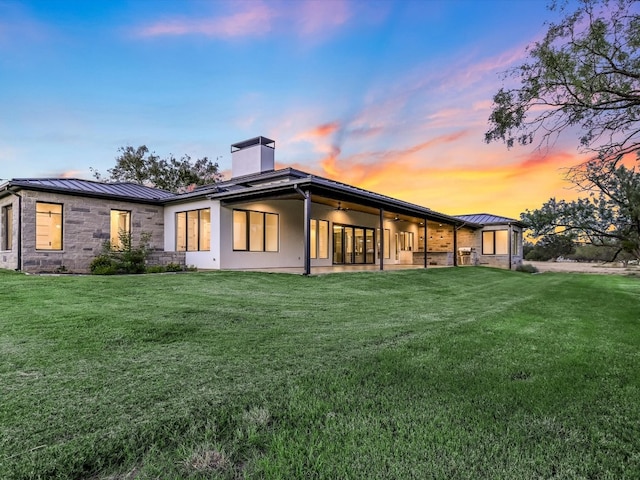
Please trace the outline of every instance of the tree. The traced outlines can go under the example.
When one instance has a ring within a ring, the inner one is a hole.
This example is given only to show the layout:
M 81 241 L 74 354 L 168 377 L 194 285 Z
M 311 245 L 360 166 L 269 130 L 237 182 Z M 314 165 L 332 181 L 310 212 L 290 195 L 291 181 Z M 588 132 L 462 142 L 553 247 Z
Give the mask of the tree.
M 537 141 L 539 147 L 553 143 L 559 135 L 569 131 L 579 131 L 578 148 L 590 159 L 568 170 L 567 179 L 587 197 L 571 202 L 552 198 L 539 209 L 525 212 L 521 216 L 536 236 L 574 234 L 580 239 L 599 245 L 615 245 L 617 254 L 624 251 L 640 257 L 640 174 L 625 165 L 630 155 L 640 155 L 640 17 L 637 0 L 581 0 L 577 11 L 566 13 L 566 3 L 552 2 L 551 9 L 558 9 L 565 15 L 559 23 L 550 23 L 544 39 L 529 46 L 529 60 L 507 72 L 506 77 L 520 84 L 515 88 L 502 87 L 493 98 L 494 104 L 489 119 L 490 128 L 485 135 L 485 142 L 504 141 L 509 148 L 515 144 L 529 145 Z
M 575 244 L 572 235 L 561 235 L 553 234 L 553 235 L 544 235 L 527 254 L 525 258 L 532 261 L 547 261 L 552 259 L 556 259 L 560 257 L 567 257 L 575 252 Z
M 529 61 L 507 72 L 507 78 L 515 79 L 520 85 L 516 88 L 501 88 L 493 98 L 494 104 L 489 120 L 490 128 L 485 135 L 485 142 L 503 141 L 509 146 L 531 144 L 538 137 L 540 145 L 551 142 L 561 133 L 571 127 L 579 127 L 579 147 L 602 161 L 617 161 L 621 156 L 639 151 L 640 147 L 640 52 L 640 17 L 636 0 L 581 0 L 579 9 L 567 15 L 557 24 L 551 23 L 544 38 L 529 47 Z M 554 1 L 550 9 L 558 9 Z
M 95 178 L 101 181 L 114 182 L 131 182 L 150 186 L 174 192 L 180 192 L 185 191 L 194 186 L 204 185 L 214 183 L 220 180 L 221 176 L 218 171 L 218 164 L 212 162 L 206 157 L 196 160 L 193 164 L 190 156 L 186 155 L 177 160 L 172 154 L 168 158 L 163 159 L 153 153 L 144 145 L 136 148 L 129 146 L 119 148 L 120 155 L 116 159 L 116 166 L 108 170 L 109 176 L 105 177 L 95 169 L 91 169 Z
M 596 245 L 614 247 L 612 261 L 623 251 L 640 259 L 640 174 L 622 165 L 610 165 L 610 169 L 604 168 L 598 161 L 585 163 L 579 173 L 574 173 L 574 182 L 589 193 L 588 197 L 569 202 L 552 198 L 539 209 L 531 211 L 527 210 L 521 216 L 522 221 L 527 223 L 534 236 L 557 235 L 573 235 L 583 241 Z

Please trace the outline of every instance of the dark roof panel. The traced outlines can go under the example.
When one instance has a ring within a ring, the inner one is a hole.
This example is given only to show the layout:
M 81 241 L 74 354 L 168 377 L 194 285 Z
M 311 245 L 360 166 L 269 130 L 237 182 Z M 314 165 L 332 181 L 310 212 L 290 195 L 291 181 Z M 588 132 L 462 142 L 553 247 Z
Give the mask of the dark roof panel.
M 519 220 L 507 217 L 500 216 L 484 213 L 477 213 L 479 214 L 457 215 L 454 217 L 465 221 L 483 225 L 500 224 L 513 224 L 524 225 Z
M 132 183 L 125 182 L 117 183 L 105 183 L 94 181 L 79 179 L 53 178 L 24 178 L 20 179 L 13 179 L 8 183 L 12 186 L 42 190 L 46 190 L 79 194 L 84 194 L 125 198 L 129 199 L 155 201 L 166 200 L 175 197 L 174 193 L 163 190 Z

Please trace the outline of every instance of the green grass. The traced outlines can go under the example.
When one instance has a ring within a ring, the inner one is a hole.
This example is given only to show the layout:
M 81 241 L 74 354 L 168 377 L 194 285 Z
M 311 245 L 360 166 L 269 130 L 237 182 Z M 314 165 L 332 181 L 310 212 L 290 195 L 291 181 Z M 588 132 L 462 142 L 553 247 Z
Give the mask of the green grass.
M 113 277 L 29 276 L 0 271 L 0 479 L 251 478 L 515 478 L 639 478 L 640 472 L 640 279 L 631 277 L 566 274 L 535 275 L 481 268 L 460 268 L 302 277 L 293 275 L 225 272 Z

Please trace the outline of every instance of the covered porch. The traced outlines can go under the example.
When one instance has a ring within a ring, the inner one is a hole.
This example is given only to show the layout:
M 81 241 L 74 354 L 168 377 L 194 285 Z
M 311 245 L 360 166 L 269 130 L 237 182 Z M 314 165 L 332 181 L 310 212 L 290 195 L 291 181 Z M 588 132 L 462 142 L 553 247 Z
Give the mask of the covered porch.
M 251 209 L 258 205 L 262 208 L 269 202 L 274 212 L 281 211 L 279 223 L 280 248 L 288 250 L 282 256 L 289 254 L 288 264 L 266 263 L 262 257 L 253 267 L 245 264 L 228 267 L 232 269 L 298 273 L 305 275 L 352 271 L 391 270 L 445 266 L 456 266 L 465 261 L 460 255 L 461 247 L 469 251 L 475 248 L 473 232 L 480 226 L 409 203 L 315 176 L 308 175 L 302 178 L 291 178 L 258 186 L 254 184 L 244 188 L 213 194 L 208 198 L 220 200 L 222 208 L 230 209 Z M 298 260 L 291 258 L 291 252 Z

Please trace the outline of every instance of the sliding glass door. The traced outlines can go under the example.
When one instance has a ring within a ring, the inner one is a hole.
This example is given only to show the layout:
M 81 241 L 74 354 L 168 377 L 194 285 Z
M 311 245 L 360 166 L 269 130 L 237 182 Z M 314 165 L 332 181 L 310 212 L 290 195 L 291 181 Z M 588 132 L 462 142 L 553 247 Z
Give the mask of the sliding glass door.
M 366 264 L 375 262 L 375 230 L 371 228 L 349 226 L 334 224 L 333 229 L 333 264 Z

